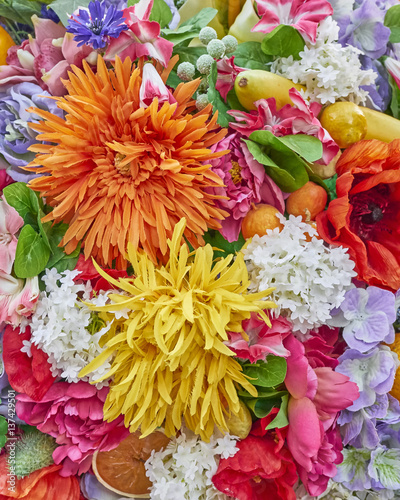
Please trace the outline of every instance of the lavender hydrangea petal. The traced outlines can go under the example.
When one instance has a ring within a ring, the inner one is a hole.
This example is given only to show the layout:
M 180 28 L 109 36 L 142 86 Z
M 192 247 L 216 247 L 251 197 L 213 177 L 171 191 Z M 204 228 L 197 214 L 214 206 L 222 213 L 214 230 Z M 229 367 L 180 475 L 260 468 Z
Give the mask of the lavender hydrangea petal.
M 337 466 L 337 474 L 333 479 L 337 482 L 342 483 L 348 488 L 352 490 L 365 490 L 371 488 L 371 480 L 367 472 L 367 464 L 372 452 L 366 449 L 347 448 L 343 450 L 343 462 Z
M 374 480 L 384 488 L 392 489 L 393 490 L 400 489 L 400 449 L 386 449 L 382 447 L 379 447 L 371 453 L 371 460 L 368 467 L 368 473 L 373 480 Z

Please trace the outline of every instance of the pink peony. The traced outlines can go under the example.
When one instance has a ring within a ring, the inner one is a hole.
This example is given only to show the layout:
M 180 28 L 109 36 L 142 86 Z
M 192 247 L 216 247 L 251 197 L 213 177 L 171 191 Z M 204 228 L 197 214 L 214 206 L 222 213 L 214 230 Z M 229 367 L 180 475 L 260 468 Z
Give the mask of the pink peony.
M 39 294 L 39 288 L 38 277 L 30 278 L 26 280 L 14 278 L 12 275 L 0 271 L 0 323 L 5 322 L 15 327 L 20 325 L 23 317 L 29 317 L 35 309 Z
M 141 0 L 132 6 L 123 10 L 124 15 L 124 19 L 129 29 L 121 32 L 118 38 L 112 38 L 105 55 L 105 60 L 114 60 L 117 54 L 123 61 L 127 56 L 134 60 L 143 56 L 149 56 L 159 61 L 166 67 L 171 57 L 174 44 L 160 37 L 160 26 L 157 22 L 149 20 L 150 15 L 153 4 L 153 0 Z
M 316 163 L 329 164 L 332 159 L 338 154 L 339 148 L 329 134 L 322 126 L 317 117 L 320 111 L 322 106 L 315 102 L 310 104 L 306 103 L 299 92 L 293 87 L 289 92 L 290 97 L 294 105 L 287 104 L 277 111 L 275 98 L 263 99 L 256 101 L 257 111 L 252 111 L 248 113 L 240 111 L 232 111 L 228 113 L 235 118 L 237 123 L 230 123 L 232 128 L 242 133 L 244 136 L 249 137 L 252 132 L 259 130 L 268 130 L 278 137 L 295 134 L 304 134 L 316 137 L 322 142 L 323 148 L 323 158 Z
M 289 428 L 287 438 L 288 447 L 296 462 L 300 476 L 310 495 L 318 496 L 325 490 L 329 479 L 336 474 L 336 464 L 341 461 L 340 448 L 336 439 L 336 420 L 340 411 L 352 405 L 353 401 L 357 399 L 359 394 L 357 385 L 349 380 L 347 376 L 337 377 L 331 366 L 319 366 L 313 369 L 306 356 L 305 349 L 302 343 L 291 335 L 284 340 L 284 346 L 292 353 L 287 359 L 287 372 L 285 380 L 285 385 L 291 396 L 289 400 L 288 409 Z
M 35 37 L 24 41 L 21 46 L 11 47 L 8 52 L 7 65 L 0 66 L 0 88 L 7 84 L 14 84 L 24 82 L 30 82 L 38 84 L 42 89 L 47 90 L 50 94 L 60 96 L 65 94 L 66 90 L 61 80 L 67 78 L 72 64 L 82 68 L 82 60 L 92 53 L 93 49 L 87 46 L 78 47 L 71 33 L 67 33 L 65 28 L 61 24 L 57 24 L 48 19 L 41 19 L 35 15 L 31 17 L 35 30 Z
M 241 359 L 248 359 L 252 364 L 259 360 L 265 360 L 268 354 L 272 354 L 277 356 L 286 357 L 291 354 L 283 345 L 283 339 L 289 335 L 292 329 L 291 323 L 286 319 L 281 317 L 275 318 L 271 318 L 271 328 L 264 321 L 259 319 L 255 313 L 252 313 L 251 318 L 247 320 L 243 321 L 242 325 L 245 332 L 249 337 L 248 341 L 244 340 L 242 336 L 239 332 L 228 332 L 230 341 L 227 345 Z
M 269 33 L 281 24 L 293 26 L 307 39 L 315 43 L 318 24 L 327 17 L 333 14 L 333 9 L 328 0 L 256 0 L 257 12 L 261 16 L 261 20 L 253 27 L 251 31 Z
M 217 68 L 218 72 L 217 81 L 215 86 L 225 101 L 230 90 L 234 89 L 234 83 L 236 78 L 239 73 L 245 70 L 245 68 L 239 67 L 234 64 L 234 56 L 228 58 L 223 58 L 217 61 Z
M 15 235 L 24 224 L 24 222 L 22 218 L 14 208 L 9 205 L 4 199 L 0 199 L 0 271 L 9 274 L 11 273 L 16 251 L 17 243 L 17 239 Z
M 53 459 L 56 464 L 62 463 L 63 467 L 60 472 L 61 476 L 66 476 L 85 473 L 90 469 L 93 454 L 96 450 L 107 451 L 115 448 L 129 434 L 129 430 L 124 427 L 122 416 L 110 423 L 103 421 L 103 405 L 108 392 L 107 386 L 98 391 L 93 385 L 81 381 L 71 384 L 64 382 L 55 383 L 38 403 L 23 393 L 17 396 L 16 412 L 19 418 L 28 424 L 37 427 L 41 432 L 46 433 L 54 437 L 59 445 L 53 453 Z
M 216 204 L 229 212 L 230 216 L 221 222 L 222 227 L 221 234 L 230 242 L 237 240 L 241 229 L 241 223 L 253 204 L 264 202 L 274 206 L 283 213 L 285 208 L 282 191 L 278 187 L 266 174 L 263 166 L 255 160 L 248 150 L 246 145 L 241 139 L 241 134 L 233 133 L 223 139 L 214 147 L 214 151 L 223 151 L 229 149 L 229 153 L 220 158 L 211 161 L 212 170 L 220 176 L 224 182 L 224 187 L 213 188 L 214 193 L 227 199 L 216 199 Z

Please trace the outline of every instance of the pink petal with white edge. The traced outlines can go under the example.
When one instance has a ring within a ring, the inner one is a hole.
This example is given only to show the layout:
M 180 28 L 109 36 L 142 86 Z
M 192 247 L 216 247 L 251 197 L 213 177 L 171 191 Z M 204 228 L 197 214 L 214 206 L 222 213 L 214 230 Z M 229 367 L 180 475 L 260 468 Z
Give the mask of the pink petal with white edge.
M 141 107 L 148 107 L 152 102 L 154 98 L 158 98 L 159 106 L 166 102 L 172 104 L 176 102 L 176 100 L 166 86 L 155 68 L 151 63 L 146 63 L 143 68 L 142 81 L 139 93 Z
M 384 63 L 387 70 L 394 79 L 398 87 L 400 88 L 400 61 L 398 61 L 390 57 L 386 58 Z

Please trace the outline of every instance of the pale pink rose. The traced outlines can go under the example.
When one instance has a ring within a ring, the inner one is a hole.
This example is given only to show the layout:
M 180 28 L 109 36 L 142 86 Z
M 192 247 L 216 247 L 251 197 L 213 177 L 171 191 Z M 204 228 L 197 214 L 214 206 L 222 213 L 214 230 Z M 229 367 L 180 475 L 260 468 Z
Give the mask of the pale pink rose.
M 160 36 L 160 26 L 157 22 L 149 20 L 150 15 L 153 4 L 153 0 L 141 0 L 132 6 L 123 10 L 125 22 L 129 29 L 121 32 L 118 38 L 111 39 L 104 58 L 107 60 L 114 60 L 117 55 L 123 60 L 128 56 L 133 60 L 143 56 L 148 56 L 159 61 L 166 67 L 171 57 L 173 48 L 173 43 L 168 41 Z
M 293 26 L 302 34 L 304 38 L 315 42 L 318 24 L 328 16 L 333 15 L 333 9 L 328 0 L 256 0 L 257 11 L 261 19 L 250 31 L 258 32 L 269 33 L 281 24 Z
M 15 327 L 20 325 L 23 317 L 28 317 L 34 312 L 39 295 L 39 286 L 38 277 L 29 278 L 25 280 L 16 278 L 4 272 L 0 271 L 0 323 L 5 322 Z
M 234 56 L 228 58 L 225 57 L 217 61 L 217 68 L 218 72 L 217 81 L 215 86 L 225 101 L 230 90 L 234 88 L 235 79 L 239 73 L 245 70 L 245 68 L 239 67 L 234 64 Z
M 17 239 L 15 235 L 19 230 L 23 226 L 24 222 L 22 218 L 14 208 L 9 205 L 4 199 L 0 199 L 0 270 L 7 274 L 11 273 L 17 245 Z
M 54 463 L 63 465 L 59 475 L 66 476 L 85 473 L 91 468 L 92 457 L 96 450 L 107 451 L 115 448 L 124 439 L 128 436 L 129 430 L 123 425 L 123 417 L 121 416 L 111 422 L 104 421 L 103 406 L 109 390 L 107 386 L 99 390 L 94 386 L 82 381 L 75 383 L 58 382 L 52 385 L 48 391 L 39 402 L 33 400 L 23 393 L 17 396 L 16 412 L 19 418 L 42 432 L 53 436 L 59 445 L 53 453 Z
M 160 75 L 151 63 L 146 63 L 143 68 L 142 81 L 139 92 L 140 102 L 140 106 L 146 108 L 153 102 L 154 98 L 158 99 L 159 108 L 165 102 L 172 104 L 177 101 L 162 80 Z

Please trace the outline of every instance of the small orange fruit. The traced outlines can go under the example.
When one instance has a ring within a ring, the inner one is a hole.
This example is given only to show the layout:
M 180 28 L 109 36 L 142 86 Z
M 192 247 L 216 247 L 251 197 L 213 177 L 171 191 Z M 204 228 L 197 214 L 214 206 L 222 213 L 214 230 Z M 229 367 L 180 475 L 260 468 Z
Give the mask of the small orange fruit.
M 8 51 L 10 47 L 15 45 L 14 41 L 8 33 L 4 28 L 0 26 L 0 65 L 5 65 L 6 63 L 6 59 Z
M 125 439 L 113 450 L 101 452 L 96 452 L 93 457 L 92 464 L 93 470 L 99 482 L 107 488 L 123 497 L 136 498 L 150 498 L 149 491 L 151 487 L 151 483 L 146 474 L 145 463 L 151 454 L 152 450 L 158 451 L 162 448 L 166 447 L 170 440 L 162 431 L 156 431 L 140 440 L 140 431 L 131 434 Z
M 290 194 L 286 201 L 286 212 L 295 216 L 302 216 L 303 222 L 308 222 L 315 219 L 318 214 L 323 211 L 327 202 L 327 193 L 323 187 L 313 182 L 309 181 L 306 184 L 297 190 Z
M 264 236 L 267 229 L 284 228 L 277 216 L 280 212 L 276 207 L 268 204 L 259 204 L 254 206 L 247 214 L 242 221 L 241 229 L 243 237 L 246 239 L 253 237 L 255 235 Z

